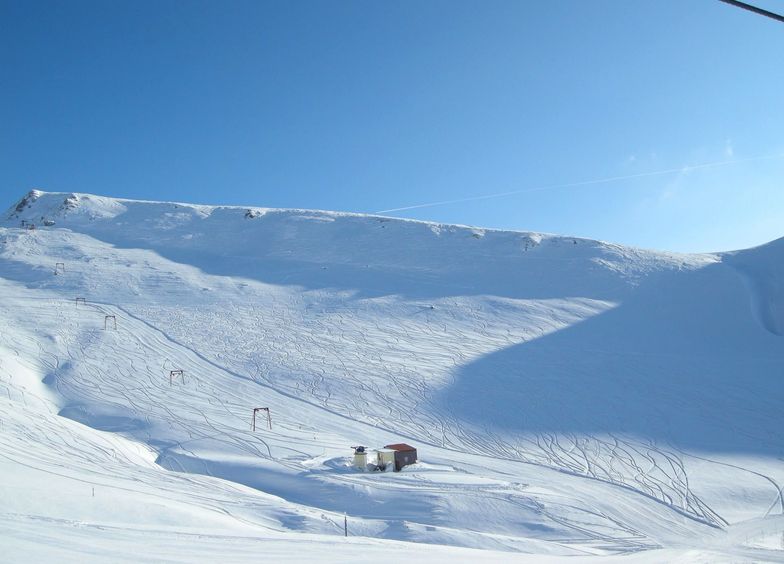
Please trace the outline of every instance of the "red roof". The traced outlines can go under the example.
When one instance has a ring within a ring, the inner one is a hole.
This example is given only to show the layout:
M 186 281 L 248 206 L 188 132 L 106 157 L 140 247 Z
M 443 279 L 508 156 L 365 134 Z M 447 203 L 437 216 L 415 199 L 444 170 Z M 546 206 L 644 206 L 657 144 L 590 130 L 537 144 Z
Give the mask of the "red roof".
M 407 444 L 403 443 L 397 443 L 399 444 L 394 444 L 386 445 L 384 448 L 390 449 L 398 451 L 413 451 L 417 450 L 413 447 Z

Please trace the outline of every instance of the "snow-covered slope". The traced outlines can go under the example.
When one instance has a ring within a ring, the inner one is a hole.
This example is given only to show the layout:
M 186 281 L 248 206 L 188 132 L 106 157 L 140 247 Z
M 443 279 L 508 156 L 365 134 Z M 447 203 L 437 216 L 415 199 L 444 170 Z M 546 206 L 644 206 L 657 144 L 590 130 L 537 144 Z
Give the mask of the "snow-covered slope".
M 263 544 L 277 558 L 470 560 L 586 556 L 614 560 L 730 559 L 783 560 L 784 401 L 784 239 L 756 249 L 722 254 L 690 255 L 644 251 L 586 239 L 473 228 L 332 212 L 225 207 L 120 200 L 89 195 L 32 192 L 7 211 L 0 224 L 0 446 L 2 529 L 14 559 L 52 552 L 63 558 L 207 560 L 220 553 L 236 560 L 252 558 Z M 420 462 L 399 473 L 361 473 L 349 467 L 351 444 L 378 446 L 402 440 L 418 446 Z M 249 428 L 253 407 L 270 407 L 273 428 Z M 346 513 L 350 539 L 342 538 Z

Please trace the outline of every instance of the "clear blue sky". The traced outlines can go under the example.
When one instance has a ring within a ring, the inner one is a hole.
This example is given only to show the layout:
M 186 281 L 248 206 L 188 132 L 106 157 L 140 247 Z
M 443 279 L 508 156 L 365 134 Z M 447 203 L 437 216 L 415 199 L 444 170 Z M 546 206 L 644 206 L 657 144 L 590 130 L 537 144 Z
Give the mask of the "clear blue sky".
M 0 208 L 34 187 L 52 191 L 79 191 L 129 198 L 366 212 L 727 161 L 734 164 L 398 211 L 390 215 L 485 226 L 562 233 L 662 249 L 694 251 L 740 248 L 784 236 L 784 159 L 743 160 L 761 156 L 784 155 L 784 25 L 713 0 L 649 0 L 345 2 L 0 0 Z M 784 0 L 754 0 L 756 4 L 784 13 Z

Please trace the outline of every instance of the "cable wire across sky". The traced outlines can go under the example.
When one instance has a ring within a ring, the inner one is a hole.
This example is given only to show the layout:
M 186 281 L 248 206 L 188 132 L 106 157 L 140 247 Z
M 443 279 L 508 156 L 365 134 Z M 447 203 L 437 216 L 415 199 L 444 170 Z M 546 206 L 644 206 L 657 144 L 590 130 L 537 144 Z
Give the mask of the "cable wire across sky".
M 761 15 L 784 23 L 784 16 L 737 0 L 718 0 L 720 1 L 733 6 Z

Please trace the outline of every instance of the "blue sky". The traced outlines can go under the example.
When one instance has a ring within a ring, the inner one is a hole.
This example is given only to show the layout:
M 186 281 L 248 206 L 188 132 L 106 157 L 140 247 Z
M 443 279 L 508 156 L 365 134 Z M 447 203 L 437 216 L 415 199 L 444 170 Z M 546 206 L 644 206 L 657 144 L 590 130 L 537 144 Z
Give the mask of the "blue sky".
M 80 191 L 128 198 L 369 212 L 511 192 L 517 194 L 389 212 L 401 217 L 575 235 L 668 250 L 703 251 L 746 247 L 784 236 L 784 25 L 713 0 L 475 1 L 380 2 L 57 1 L 0 1 L 0 194 L 6 206 L 32 187 L 53 191 Z M 525 190 L 621 176 L 624 180 L 531 191 Z M 784 13 L 781 0 L 755 0 L 755 4 Z M 687 168 L 716 161 L 718 167 Z

